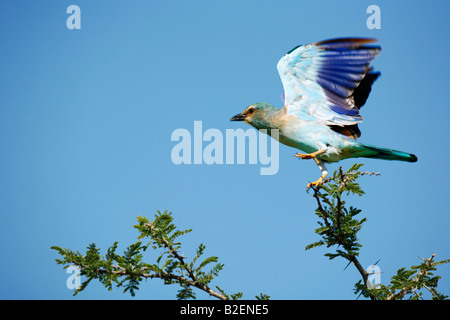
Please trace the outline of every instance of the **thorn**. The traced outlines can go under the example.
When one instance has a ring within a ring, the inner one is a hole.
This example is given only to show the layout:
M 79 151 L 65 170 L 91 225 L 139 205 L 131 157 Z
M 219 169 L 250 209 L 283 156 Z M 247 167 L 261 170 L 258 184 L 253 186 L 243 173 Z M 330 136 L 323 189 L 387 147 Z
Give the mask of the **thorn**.
M 352 262 L 350 261 L 344 269 L 344 272 L 347 268 Z

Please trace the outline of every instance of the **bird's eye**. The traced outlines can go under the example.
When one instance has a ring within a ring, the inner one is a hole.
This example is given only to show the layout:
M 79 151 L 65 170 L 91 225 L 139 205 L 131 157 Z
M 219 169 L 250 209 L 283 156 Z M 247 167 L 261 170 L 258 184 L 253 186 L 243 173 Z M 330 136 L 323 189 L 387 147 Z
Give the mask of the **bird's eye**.
M 255 110 L 255 108 L 250 108 L 247 113 L 250 114 L 252 114 Z

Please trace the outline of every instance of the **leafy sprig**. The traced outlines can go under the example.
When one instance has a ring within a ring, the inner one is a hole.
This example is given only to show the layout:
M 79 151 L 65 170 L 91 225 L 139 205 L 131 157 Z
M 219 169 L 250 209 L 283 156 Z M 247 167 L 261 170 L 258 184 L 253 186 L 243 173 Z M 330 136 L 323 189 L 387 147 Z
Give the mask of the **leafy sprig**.
M 218 257 L 212 256 L 203 259 L 206 247 L 204 244 L 200 244 L 196 251 L 195 257 L 190 261 L 180 253 L 181 245 L 178 238 L 192 230 L 178 230 L 174 224 L 172 215 L 166 211 L 162 213 L 158 211 L 153 221 L 141 216 L 137 217 L 138 223 L 134 227 L 140 232 L 139 239 L 150 239 L 145 243 L 139 241 L 127 247 L 122 255 L 117 253 L 117 242 L 107 249 L 106 255 L 102 256 L 94 243 L 89 245 L 84 256 L 80 252 L 55 246 L 51 247 L 61 255 L 63 259 L 56 259 L 57 264 L 62 264 L 66 268 L 72 265 L 79 267 L 80 273 L 85 279 L 79 288 L 75 289 L 74 295 L 84 290 L 93 279 L 97 280 L 105 286 L 108 290 L 112 290 L 113 286 L 124 288 L 123 292 L 129 292 L 133 297 L 139 288 L 140 282 L 145 278 L 161 278 L 166 285 L 175 284 L 181 285 L 177 295 L 177 299 L 196 299 L 196 294 L 192 288 L 196 288 L 206 292 L 210 295 L 223 300 L 242 298 L 242 293 L 233 294 L 229 296 L 221 289 L 214 290 L 209 287 L 210 282 L 216 277 L 223 268 L 223 264 L 218 262 Z M 160 251 L 155 263 L 147 263 L 143 261 L 143 253 L 150 248 Z

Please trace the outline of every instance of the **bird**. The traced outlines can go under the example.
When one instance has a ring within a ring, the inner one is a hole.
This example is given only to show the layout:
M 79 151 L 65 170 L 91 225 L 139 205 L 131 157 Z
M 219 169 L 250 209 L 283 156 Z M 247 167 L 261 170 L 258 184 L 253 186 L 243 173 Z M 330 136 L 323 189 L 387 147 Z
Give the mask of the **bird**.
M 321 171 L 321 176 L 316 181 L 307 183 L 307 188 L 321 186 L 328 173 L 325 164 L 337 162 L 344 159 L 360 157 L 411 162 L 418 160 L 416 155 L 398 150 L 380 147 L 359 142 L 358 139 L 361 135 L 358 125 L 363 119 L 359 111 L 366 102 L 372 89 L 373 84 L 381 74 L 372 67 L 371 62 L 381 52 L 381 47 L 375 43 L 378 39 L 352 37 L 350 38 L 336 38 L 294 47 L 279 60 L 277 68 L 284 90 L 283 99 L 284 105 L 281 109 L 267 103 L 259 102 L 247 106 L 244 111 L 232 117 L 230 121 L 243 121 L 257 129 L 262 130 L 283 144 L 304 152 L 293 155 L 300 159 L 313 159 Z

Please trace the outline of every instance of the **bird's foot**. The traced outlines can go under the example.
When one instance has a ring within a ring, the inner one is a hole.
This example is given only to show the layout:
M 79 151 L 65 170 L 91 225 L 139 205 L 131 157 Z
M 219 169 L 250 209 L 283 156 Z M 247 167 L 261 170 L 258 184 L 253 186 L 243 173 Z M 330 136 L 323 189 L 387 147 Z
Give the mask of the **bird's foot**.
M 312 153 L 306 154 L 304 154 L 298 153 L 294 155 L 295 157 L 303 159 L 313 159 L 317 162 L 319 161 L 316 158 L 316 156 L 321 154 L 327 151 L 322 149 L 317 151 L 316 151 Z
M 320 177 L 317 181 L 308 183 L 307 188 L 307 193 L 311 187 L 317 187 L 321 184 L 322 184 L 323 179 L 321 178 Z
M 324 179 L 325 179 L 326 175 L 327 174 L 322 174 L 320 178 L 316 181 L 308 183 L 307 188 L 307 193 L 311 187 L 318 187 L 322 184 Z

